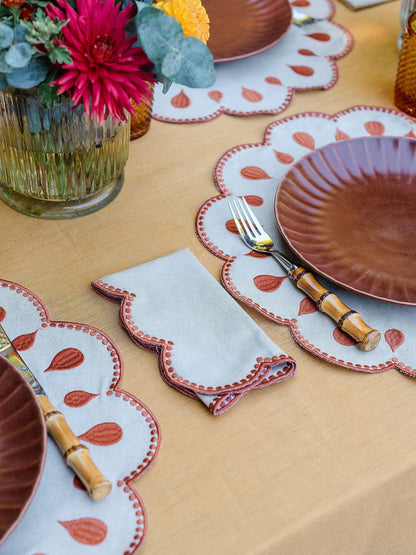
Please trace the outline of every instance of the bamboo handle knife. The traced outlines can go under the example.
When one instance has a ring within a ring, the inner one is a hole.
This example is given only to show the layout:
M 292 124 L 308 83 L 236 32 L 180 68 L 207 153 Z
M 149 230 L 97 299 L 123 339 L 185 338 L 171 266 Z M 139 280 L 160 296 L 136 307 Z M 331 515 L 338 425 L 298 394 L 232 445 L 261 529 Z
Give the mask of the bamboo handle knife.
M 78 477 L 85 487 L 90 498 L 95 501 L 99 501 L 108 495 L 112 488 L 111 482 L 106 479 L 91 459 L 89 449 L 80 442 L 68 425 L 63 414 L 54 407 L 37 379 L 14 348 L 0 323 L 0 354 L 6 358 L 22 373 L 33 389 L 43 412 L 48 432 L 54 440 L 63 455 L 65 462 Z

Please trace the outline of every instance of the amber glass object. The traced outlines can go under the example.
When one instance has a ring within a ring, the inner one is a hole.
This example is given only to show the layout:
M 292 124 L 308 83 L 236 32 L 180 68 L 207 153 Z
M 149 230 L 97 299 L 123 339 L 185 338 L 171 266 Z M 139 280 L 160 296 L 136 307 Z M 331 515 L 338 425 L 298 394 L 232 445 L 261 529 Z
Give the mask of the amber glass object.
M 416 116 L 416 11 L 409 16 L 403 35 L 403 40 L 396 80 L 395 89 L 395 104 L 401 110 L 412 116 Z
M 130 140 L 136 139 L 144 135 L 148 131 L 150 127 L 152 110 L 153 100 L 153 94 L 154 84 L 150 82 L 149 87 L 151 94 L 149 99 L 137 105 L 133 100 L 132 104 L 135 110 L 135 116 L 131 116 Z

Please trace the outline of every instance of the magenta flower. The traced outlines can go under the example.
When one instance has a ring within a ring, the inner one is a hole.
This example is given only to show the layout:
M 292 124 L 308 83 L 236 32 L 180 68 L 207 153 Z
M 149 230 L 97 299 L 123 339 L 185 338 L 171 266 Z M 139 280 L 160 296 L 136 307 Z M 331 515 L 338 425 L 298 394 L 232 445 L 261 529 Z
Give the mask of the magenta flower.
M 134 16 L 135 8 L 131 2 L 123 11 L 115 4 L 115 0 L 77 0 L 77 9 L 73 9 L 65 0 L 57 0 L 58 6 L 48 6 L 47 11 L 49 17 L 69 21 L 63 29 L 60 43 L 70 51 L 72 64 L 61 64 L 62 75 L 51 84 L 59 86 L 58 94 L 68 93 L 75 106 L 83 104 L 86 114 L 96 115 L 101 124 L 110 114 L 114 120 L 126 120 L 126 110 L 134 114 L 131 99 L 139 104 L 150 97 L 149 83 L 155 81 L 153 74 L 148 71 L 151 63 L 141 47 L 132 47 L 137 37 L 128 37 L 125 28 L 129 20 Z

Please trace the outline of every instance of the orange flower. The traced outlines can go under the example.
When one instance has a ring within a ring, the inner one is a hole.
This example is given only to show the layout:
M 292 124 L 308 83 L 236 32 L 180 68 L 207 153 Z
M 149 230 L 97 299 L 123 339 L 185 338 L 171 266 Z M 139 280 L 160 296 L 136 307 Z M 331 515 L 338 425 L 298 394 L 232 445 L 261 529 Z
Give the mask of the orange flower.
M 206 44 L 209 38 L 209 19 L 205 9 L 202 5 L 200 0 L 158 0 L 153 3 L 153 7 L 163 10 L 165 14 L 174 18 L 181 24 L 184 32 L 184 36 L 191 36 L 200 40 Z

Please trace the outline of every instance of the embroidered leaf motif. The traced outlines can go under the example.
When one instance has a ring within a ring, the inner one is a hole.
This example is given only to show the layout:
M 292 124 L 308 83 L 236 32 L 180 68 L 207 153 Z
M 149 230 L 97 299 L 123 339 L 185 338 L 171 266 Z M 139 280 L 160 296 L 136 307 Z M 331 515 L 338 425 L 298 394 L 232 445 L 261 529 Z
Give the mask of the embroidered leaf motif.
M 67 406 L 74 407 L 80 407 L 85 405 L 94 398 L 98 396 L 99 394 L 90 393 L 86 391 L 80 390 L 77 390 L 70 392 L 64 397 L 64 401 Z
M 86 441 L 92 444 L 97 445 L 103 446 L 112 445 L 120 441 L 123 434 L 122 429 L 117 423 L 111 422 L 106 422 L 97 425 L 93 427 L 86 432 L 79 436 L 78 436 L 80 440 Z
M 384 334 L 386 342 L 387 342 L 393 352 L 401 345 L 404 343 L 405 339 L 405 335 L 400 330 L 396 329 L 389 329 Z
M 308 66 L 300 65 L 289 65 L 290 68 L 296 73 L 303 76 L 307 76 L 308 77 L 313 75 L 314 73 L 314 69 Z
M 317 311 L 316 305 L 312 302 L 312 300 L 306 297 L 300 302 L 298 316 L 304 315 L 305 314 L 309 314 L 313 313 Z
M 412 138 L 416 138 L 416 136 L 413 131 L 412 129 L 411 131 L 406 134 L 405 137 Z
M 350 136 L 344 132 L 338 129 L 337 129 L 335 138 L 336 138 L 337 141 L 341 140 L 350 139 Z
M 282 85 L 282 84 L 281 80 L 276 77 L 270 76 L 271 77 L 266 77 L 265 80 L 267 83 L 275 85 Z
M 216 91 L 210 91 L 208 94 L 209 97 L 213 100 L 217 102 L 218 102 L 222 99 L 223 95 L 224 94 L 219 91 L 215 90 Z
M 300 55 L 309 56 L 316 56 L 316 54 L 310 50 L 306 49 L 299 49 L 298 52 Z
M 232 218 L 225 223 L 226 230 L 234 234 L 238 234 L 238 231 L 234 220 Z
M 182 89 L 180 92 L 171 99 L 171 103 L 175 108 L 182 109 L 187 107 L 191 104 L 191 100 L 189 98 L 184 92 Z
M 72 369 L 78 366 L 83 363 L 84 359 L 83 353 L 79 350 L 75 348 L 66 348 L 56 354 L 52 361 L 50 365 L 44 372 L 55 371 L 60 371 L 65 370 Z
M 301 146 L 308 148 L 312 150 L 315 148 L 315 143 L 314 139 L 309 133 L 303 132 L 295 132 L 292 136 L 295 142 Z
M 244 197 L 247 203 L 252 206 L 260 206 L 263 204 L 263 200 L 260 196 L 254 195 L 245 195 Z
M 21 335 L 14 339 L 12 343 L 14 347 L 17 351 L 22 351 L 27 350 L 33 346 L 37 332 L 37 329 L 36 331 L 28 334 Z
M 309 0 L 293 0 L 295 1 L 291 2 L 291 5 L 297 7 L 306 7 L 310 6 L 310 4 Z
M 240 173 L 244 178 L 254 180 L 267 179 L 271 179 L 271 177 L 262 169 L 256 166 L 245 166 L 240 172 Z
M 260 101 L 263 99 L 263 95 L 259 92 L 242 87 L 242 95 L 247 101 L 255 103 Z
M 68 531 L 72 538 L 80 543 L 88 545 L 97 545 L 103 542 L 107 534 L 107 526 L 103 521 L 93 518 L 87 518 L 89 517 L 68 521 L 57 521 Z
M 336 326 L 333 333 L 333 336 L 336 342 L 342 345 L 346 346 L 350 346 L 355 345 L 355 341 L 348 335 Z
M 257 275 L 253 280 L 254 284 L 260 291 L 269 293 L 275 291 L 280 287 L 282 283 L 287 277 L 281 277 L 269 275 Z
M 4 319 L 6 315 L 6 312 L 4 308 L 2 307 L 0 307 L 0 321 L 1 323 Z
M 321 42 L 325 42 L 330 41 L 330 35 L 326 33 L 318 32 L 315 33 L 307 34 L 307 36 L 313 39 Z
M 251 251 L 244 256 L 247 256 L 255 258 L 266 258 L 271 255 L 269 255 L 261 252 L 253 251 Z
M 385 131 L 385 127 L 381 122 L 373 121 L 368 121 L 370 122 L 366 122 L 364 126 L 367 132 L 372 135 L 375 136 L 379 136 L 383 135 Z
M 74 475 L 73 480 L 73 486 L 77 489 L 81 490 L 86 491 L 86 489 L 85 487 L 78 476 L 76 475 Z
M 292 155 L 274 150 L 274 152 L 278 161 L 281 163 L 285 164 L 289 164 L 293 163 L 294 159 L 294 158 Z

